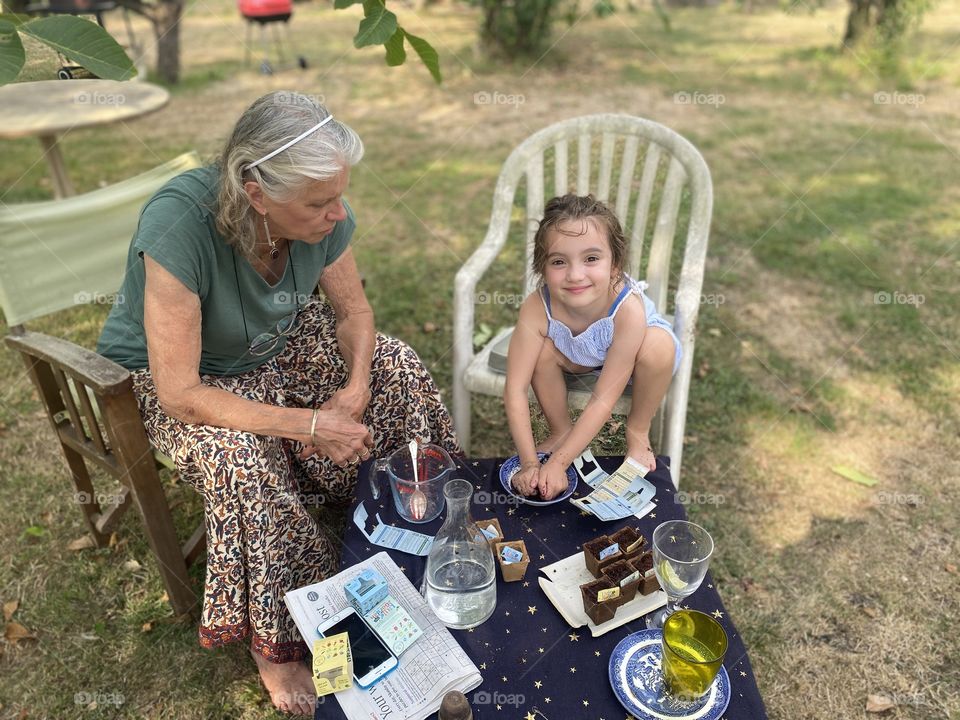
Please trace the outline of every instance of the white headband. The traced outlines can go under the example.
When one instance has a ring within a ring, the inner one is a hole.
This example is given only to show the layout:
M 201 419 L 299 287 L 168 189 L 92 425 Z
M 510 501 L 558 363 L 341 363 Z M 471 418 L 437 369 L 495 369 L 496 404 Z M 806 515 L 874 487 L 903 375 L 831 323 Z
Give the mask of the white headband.
M 244 172 L 252 169 L 256 167 L 260 164 L 272 158 L 305 138 L 322 127 L 333 119 L 332 113 L 318 123 L 298 136 L 271 152 L 257 160 L 247 165 L 243 169 Z

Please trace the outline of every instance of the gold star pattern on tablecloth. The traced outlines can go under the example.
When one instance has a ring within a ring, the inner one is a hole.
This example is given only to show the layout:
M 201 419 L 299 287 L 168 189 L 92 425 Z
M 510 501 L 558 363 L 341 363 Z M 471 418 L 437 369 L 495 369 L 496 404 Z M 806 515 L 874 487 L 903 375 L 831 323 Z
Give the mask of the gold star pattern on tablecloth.
M 568 636 L 571 642 L 575 642 L 579 640 L 579 638 L 578 634 L 574 633 L 570 633 L 569 636 Z
M 534 682 L 534 686 L 538 689 L 540 689 L 542 686 L 542 681 L 538 680 Z
M 528 712 L 525 717 L 524 720 L 536 720 L 534 715 L 532 713 Z
M 716 609 L 712 614 L 715 618 L 719 619 L 723 618 L 724 614 L 723 612 L 718 609 Z
M 537 607 L 535 606 L 528 606 L 528 613 L 533 614 L 537 613 Z

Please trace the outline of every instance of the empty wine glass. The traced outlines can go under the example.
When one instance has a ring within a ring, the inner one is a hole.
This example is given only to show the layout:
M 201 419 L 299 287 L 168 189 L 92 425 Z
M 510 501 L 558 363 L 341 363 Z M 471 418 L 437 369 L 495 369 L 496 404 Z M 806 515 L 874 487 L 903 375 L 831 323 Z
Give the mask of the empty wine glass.
M 673 520 L 661 524 L 655 529 L 652 539 L 652 548 L 655 574 L 668 599 L 665 607 L 647 616 L 647 628 L 662 628 L 667 617 L 677 610 L 679 602 L 697 590 L 705 576 L 714 547 L 713 539 L 707 531 L 698 525 L 689 521 Z

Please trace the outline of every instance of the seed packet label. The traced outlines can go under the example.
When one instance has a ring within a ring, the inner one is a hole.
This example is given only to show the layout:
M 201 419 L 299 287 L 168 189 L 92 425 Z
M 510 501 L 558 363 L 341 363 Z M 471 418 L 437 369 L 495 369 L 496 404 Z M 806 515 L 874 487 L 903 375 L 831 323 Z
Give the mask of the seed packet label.
M 649 578 L 655 575 L 655 570 L 652 568 L 644 572 L 644 579 Z
M 313 681 L 318 697 L 348 689 L 352 686 L 352 675 L 353 665 L 348 633 L 344 632 L 329 637 L 317 639 L 313 645 Z
M 597 602 L 602 602 L 614 599 L 619 598 L 620 594 L 620 587 L 603 589 L 599 591 L 597 597 Z
M 385 600 L 364 617 L 377 634 L 398 657 L 424 633 L 401 604 L 392 596 L 388 596 Z
M 501 558 L 505 564 L 510 564 L 520 562 L 523 557 L 523 553 L 515 548 L 508 546 L 502 548 L 501 553 Z
M 481 527 L 481 531 L 487 540 L 492 540 L 498 538 L 499 536 L 496 526 L 491 524 L 485 528 Z
M 635 571 L 624 578 L 620 580 L 619 584 L 621 588 L 622 588 L 634 582 L 639 580 L 640 575 L 639 571 Z
M 617 553 L 620 549 L 618 543 L 613 543 L 613 544 L 603 549 L 599 554 L 599 559 L 602 560 Z
M 645 539 L 642 535 L 639 539 L 632 543 L 627 546 L 625 552 L 629 553 L 641 547 L 645 541 Z

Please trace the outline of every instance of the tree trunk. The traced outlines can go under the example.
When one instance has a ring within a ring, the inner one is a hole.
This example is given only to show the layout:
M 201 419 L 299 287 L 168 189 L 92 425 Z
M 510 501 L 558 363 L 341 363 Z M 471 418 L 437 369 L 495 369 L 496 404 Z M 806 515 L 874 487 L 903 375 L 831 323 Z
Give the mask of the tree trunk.
M 180 73 L 180 21 L 182 16 L 183 4 L 182 0 L 162 0 L 155 7 L 155 13 L 153 14 L 154 28 L 157 38 L 157 74 L 165 83 L 174 84 L 178 82 Z
M 850 0 L 850 10 L 848 14 L 846 28 L 843 40 L 843 46 L 852 46 L 856 44 L 870 28 L 873 24 L 872 15 L 872 0 Z

